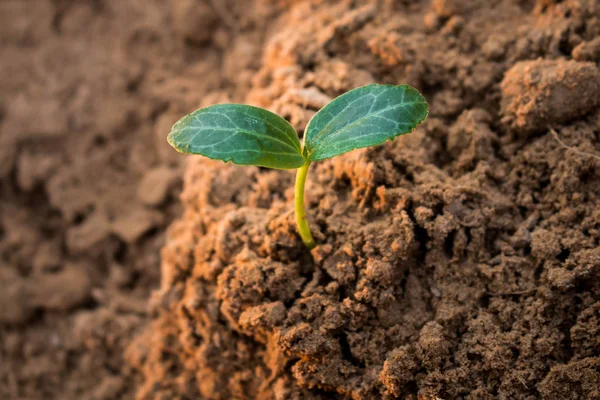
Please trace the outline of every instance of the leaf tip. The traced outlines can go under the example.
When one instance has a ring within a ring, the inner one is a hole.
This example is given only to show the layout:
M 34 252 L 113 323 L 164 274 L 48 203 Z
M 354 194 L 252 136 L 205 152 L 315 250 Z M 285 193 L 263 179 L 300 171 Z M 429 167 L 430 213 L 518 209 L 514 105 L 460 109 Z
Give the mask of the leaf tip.
M 171 147 L 173 147 L 176 151 L 184 154 L 188 154 L 190 151 L 190 144 L 188 143 L 183 144 L 179 142 L 176 131 L 172 130 L 168 135 L 167 137 L 167 141 Z
M 173 131 L 171 131 L 167 136 L 167 141 L 172 147 L 176 148 L 174 137 Z

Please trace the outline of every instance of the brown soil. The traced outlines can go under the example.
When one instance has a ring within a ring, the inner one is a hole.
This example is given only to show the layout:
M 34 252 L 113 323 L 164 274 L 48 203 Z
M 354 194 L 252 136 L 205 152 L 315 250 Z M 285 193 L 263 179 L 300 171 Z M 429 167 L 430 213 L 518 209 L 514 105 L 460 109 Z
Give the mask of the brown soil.
M 392 399 L 600 399 L 600 69 L 600 4 L 595 0 L 524 0 L 342 1 L 206 1 L 7 0 L 0 5 L 0 399 Z M 169 149 L 164 139 L 175 119 L 199 106 L 226 101 L 248 102 L 279 112 L 301 130 L 319 107 L 344 91 L 369 82 L 408 83 L 419 88 L 430 102 L 430 118 L 417 132 L 385 145 L 312 165 L 307 184 L 308 215 L 319 247 L 308 254 L 296 234 L 293 213 L 293 173 L 227 165 L 191 157 L 185 171 L 181 210 L 177 199 L 182 157 Z

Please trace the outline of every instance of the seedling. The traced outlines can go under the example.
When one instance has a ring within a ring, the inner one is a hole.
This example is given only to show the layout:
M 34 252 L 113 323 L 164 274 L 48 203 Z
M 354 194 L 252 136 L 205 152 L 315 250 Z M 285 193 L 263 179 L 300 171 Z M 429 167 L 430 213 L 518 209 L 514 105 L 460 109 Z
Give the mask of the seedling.
M 264 109 L 240 104 L 219 104 L 198 110 L 186 116 L 177 122 L 168 136 L 168 141 L 178 152 L 195 154 L 241 165 L 251 165 L 277 169 L 297 169 L 295 189 L 295 207 L 298 232 L 305 245 L 310 249 L 316 246 L 306 218 L 304 203 L 304 189 L 308 169 L 311 163 L 337 156 L 355 149 L 378 145 L 397 136 L 412 132 L 428 115 L 428 106 L 423 96 L 415 89 L 407 85 L 402 86 L 371 84 L 350 91 L 338 97 L 317 112 L 306 127 L 302 145 L 294 128 L 283 118 Z

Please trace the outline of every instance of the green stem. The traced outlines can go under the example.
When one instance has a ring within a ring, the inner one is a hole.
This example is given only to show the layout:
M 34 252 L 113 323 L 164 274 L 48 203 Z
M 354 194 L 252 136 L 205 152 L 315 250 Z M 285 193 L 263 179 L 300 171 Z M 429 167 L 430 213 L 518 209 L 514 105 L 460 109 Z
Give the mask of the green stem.
M 316 245 L 309 227 L 304 206 L 304 190 L 306 178 L 310 162 L 307 162 L 306 164 L 298 169 L 296 177 L 295 190 L 295 203 L 296 219 L 298 231 L 304 243 L 309 250 L 313 249 Z

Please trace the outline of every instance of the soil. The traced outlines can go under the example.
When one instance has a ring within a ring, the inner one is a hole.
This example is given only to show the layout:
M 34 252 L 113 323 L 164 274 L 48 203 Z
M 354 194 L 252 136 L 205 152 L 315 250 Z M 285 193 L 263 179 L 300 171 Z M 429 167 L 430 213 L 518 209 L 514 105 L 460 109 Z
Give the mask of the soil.
M 35 399 L 600 399 L 600 4 L 594 0 L 525 0 L 341 1 L 256 0 L 252 2 L 210 1 L 6 0 L 0 7 L 0 399 Z M 195 108 L 219 102 L 247 102 L 280 113 L 302 131 L 313 114 L 330 99 L 354 87 L 372 82 L 412 84 L 430 101 L 430 117 L 416 132 L 376 148 L 355 151 L 311 166 L 306 189 L 308 218 L 319 246 L 309 253 L 296 235 L 293 210 L 293 172 L 234 166 L 176 154 L 164 140 L 174 120 Z

